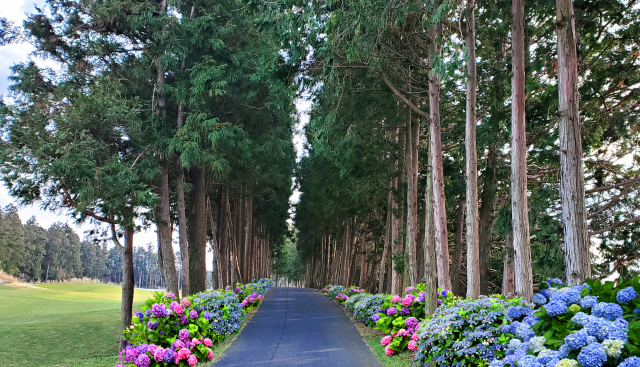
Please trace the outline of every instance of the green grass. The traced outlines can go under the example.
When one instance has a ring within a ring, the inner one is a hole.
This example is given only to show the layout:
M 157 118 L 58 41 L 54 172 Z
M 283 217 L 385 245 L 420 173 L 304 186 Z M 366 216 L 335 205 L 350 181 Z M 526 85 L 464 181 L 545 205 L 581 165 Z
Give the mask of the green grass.
M 33 286 L 0 284 L 0 344 L 0 358 L 3 366 L 14 367 L 112 367 L 116 358 L 119 335 L 121 286 L 87 283 L 65 283 L 63 284 L 46 284 Z M 135 290 L 134 311 L 152 292 Z

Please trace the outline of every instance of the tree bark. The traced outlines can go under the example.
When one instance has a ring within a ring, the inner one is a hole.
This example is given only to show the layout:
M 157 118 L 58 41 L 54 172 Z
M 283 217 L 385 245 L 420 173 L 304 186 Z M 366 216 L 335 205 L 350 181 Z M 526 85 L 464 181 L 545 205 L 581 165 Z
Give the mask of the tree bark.
M 398 248 L 400 246 L 399 237 L 399 224 L 402 221 L 398 217 L 399 212 L 398 209 L 399 207 L 396 195 L 393 196 L 394 204 L 392 222 L 392 234 L 391 239 L 392 259 L 391 263 L 392 269 L 392 277 L 391 275 L 392 286 L 390 292 L 398 294 L 402 281 L 402 275 L 396 271 L 396 265 L 395 256 L 400 252 Z M 398 173 L 398 177 L 394 178 L 394 188 L 396 193 L 402 182 L 402 171 L 400 167 L 399 161 L 396 157 L 395 164 L 396 172 Z M 402 142 L 404 145 L 404 140 L 401 136 L 400 130 L 396 129 L 396 146 Z M 398 157 L 399 149 L 395 149 L 395 156 Z
M 514 253 L 513 244 L 512 234 L 510 232 L 505 238 L 504 268 L 503 271 L 502 294 L 506 296 L 514 296 L 515 292 L 515 266 L 513 254 Z
M 513 0 L 512 13 L 512 99 L 512 125 L 511 148 L 511 185 L 512 207 L 513 237 L 515 272 L 515 295 L 528 301 L 531 301 L 533 289 L 528 210 L 527 185 L 527 150 L 525 128 L 525 68 L 524 19 L 524 0 Z
M 467 68 L 468 75 L 466 97 L 466 117 L 465 140 L 466 164 L 466 201 L 467 213 L 466 217 L 467 261 L 467 297 L 475 299 L 480 296 L 479 247 L 479 226 L 477 174 L 476 123 L 476 67 L 475 22 L 475 0 L 467 0 L 467 27 L 466 44 L 469 57 Z
M 195 294 L 206 290 L 206 239 L 207 229 L 206 200 L 206 187 L 205 174 L 204 170 L 193 166 L 190 170 L 190 177 L 193 184 L 193 188 L 190 193 L 190 206 L 188 227 L 189 243 L 190 293 Z
M 156 224 L 160 243 L 162 268 L 167 291 L 172 292 L 179 297 L 179 286 L 175 263 L 175 258 L 172 243 L 172 233 L 170 223 L 171 220 L 170 215 L 169 180 L 168 160 L 162 160 L 160 163 L 160 181 L 158 191 L 159 191 L 160 201 L 158 210 L 159 218 L 156 218 Z
M 483 186 L 482 201 L 479 214 L 479 243 L 480 247 L 479 266 L 480 288 L 481 294 L 488 294 L 489 289 L 488 284 L 491 255 L 491 251 L 493 236 L 493 228 L 494 220 L 493 216 L 496 197 L 496 174 L 495 170 L 497 154 L 497 145 L 494 143 L 489 146 L 483 178 Z
M 361 257 L 360 274 L 359 285 L 360 289 L 365 289 L 367 279 L 368 243 L 368 233 L 369 217 L 367 216 L 363 224 L 363 233 L 361 245 Z
M 564 232 L 566 268 L 566 279 L 568 285 L 578 285 L 583 283 L 585 279 L 591 276 L 591 265 L 589 249 L 590 241 L 586 224 L 587 216 L 586 212 L 584 174 L 582 162 L 581 128 L 579 107 L 578 74 L 578 61 L 577 57 L 574 9 L 572 0 L 557 0 L 556 5 L 557 14 L 556 18 L 557 32 L 559 107 L 558 114 L 560 118 L 559 126 L 560 148 L 560 190 L 562 213 L 562 221 Z
M 389 188 L 387 206 L 387 212 L 385 228 L 385 235 L 383 251 L 381 260 L 379 280 L 378 287 L 378 293 L 384 293 L 386 259 L 388 255 L 388 251 L 390 240 L 391 225 L 392 205 L 392 198 L 393 194 L 392 192 L 393 182 L 392 179 L 389 183 Z
M 433 196 L 433 218 L 435 238 L 438 283 L 438 287 L 447 290 L 451 290 L 451 281 L 449 273 L 449 257 L 447 227 L 445 194 L 444 193 L 444 186 L 443 159 L 441 137 L 440 111 L 439 107 L 440 97 L 440 82 L 438 74 L 432 71 L 429 86 L 430 116 L 430 151 L 432 166 Z M 430 42 L 428 47 L 431 58 L 431 63 L 433 67 L 433 59 L 439 57 L 440 47 L 436 41 L 442 37 L 442 24 L 439 23 L 430 30 Z
M 184 171 L 180 162 L 178 162 L 178 171 L 179 173 L 177 178 L 176 187 L 178 199 L 178 206 L 177 204 L 178 214 L 179 240 L 182 270 L 182 297 L 190 295 L 189 284 L 189 251 L 187 231 L 185 204 L 184 189 Z
M 134 280 L 133 251 L 133 245 L 134 227 L 126 227 L 125 230 L 124 243 L 125 250 L 123 254 L 123 266 L 122 289 L 121 316 L 121 331 L 123 331 L 131 325 L 134 290 L 135 281 Z M 120 350 L 125 349 L 126 343 L 121 337 L 120 344 Z
M 466 205 L 465 201 L 460 201 L 458 208 L 458 214 L 456 224 L 455 242 L 452 266 L 450 270 L 450 275 L 452 283 L 451 291 L 457 296 L 462 296 L 461 281 L 461 269 L 463 249 L 463 236 L 465 220 L 465 211 Z M 467 276 L 467 282 L 469 281 L 468 274 Z M 466 273 L 469 273 L 468 269 Z
M 406 159 L 407 202 L 407 209 L 405 247 L 407 263 L 405 269 L 405 274 L 408 275 L 407 279 L 412 286 L 417 283 L 416 257 L 417 225 L 417 190 L 418 162 L 418 146 L 419 140 L 418 136 L 420 119 L 413 115 L 412 110 L 408 107 L 408 115 L 406 131 L 405 155 Z
M 433 314 L 437 307 L 437 280 L 438 282 L 437 271 L 436 248 L 434 236 L 433 211 L 433 190 L 432 169 L 432 154 L 428 155 L 428 163 L 426 172 L 427 180 L 425 191 L 425 236 L 424 247 L 425 271 L 424 270 L 425 278 L 425 314 L 428 316 Z M 428 149 L 431 150 L 431 145 Z

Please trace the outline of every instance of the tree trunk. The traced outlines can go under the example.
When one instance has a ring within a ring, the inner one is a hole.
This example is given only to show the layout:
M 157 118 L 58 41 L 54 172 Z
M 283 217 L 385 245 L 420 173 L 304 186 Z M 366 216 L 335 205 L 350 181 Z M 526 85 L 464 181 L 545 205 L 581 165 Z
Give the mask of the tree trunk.
M 425 272 L 425 313 L 427 316 L 432 315 L 437 307 L 437 283 L 438 279 L 437 274 L 436 248 L 434 236 L 433 211 L 433 190 L 432 169 L 432 155 L 429 153 L 426 176 L 427 179 L 425 193 L 425 239 L 424 246 Z M 428 149 L 431 150 L 431 145 Z
M 178 206 L 177 204 L 178 214 L 179 240 L 182 270 L 182 297 L 190 295 L 189 284 L 189 251 L 187 233 L 184 190 L 184 172 L 181 163 L 178 161 L 178 171 L 179 173 L 177 178 L 176 187 L 178 199 Z
M 582 161 L 581 129 L 579 105 L 578 76 L 578 62 L 577 57 L 574 9 L 572 0 L 556 0 L 557 14 L 556 20 L 557 30 L 558 72 L 559 109 L 558 114 L 560 118 L 559 126 L 560 148 L 560 190 L 562 213 L 562 221 L 564 232 L 566 268 L 566 279 L 568 285 L 578 285 L 583 283 L 585 279 L 591 276 L 591 262 L 589 249 L 590 241 L 586 223 L 585 191 L 584 176 Z
M 479 249 L 479 233 L 477 171 L 476 126 L 476 78 L 475 21 L 475 0 L 467 0 L 467 27 L 466 44 L 469 57 L 467 68 L 468 76 L 466 98 L 466 119 L 465 140 L 466 162 L 466 195 L 467 219 L 466 228 L 467 250 L 467 297 L 475 299 L 480 296 Z
M 393 193 L 391 192 L 393 183 L 390 180 L 389 186 L 386 221 L 385 228 L 385 235 L 383 251 L 381 260 L 379 280 L 378 287 L 378 293 L 384 293 L 385 274 L 386 258 L 387 257 L 390 239 L 391 224 L 392 208 L 392 199 Z
M 512 207 L 513 237 L 515 272 L 515 295 L 521 297 L 527 301 L 531 301 L 533 290 L 531 257 L 528 212 L 527 183 L 527 149 L 525 129 L 525 61 L 524 56 L 525 52 L 524 35 L 524 0 L 513 0 L 512 15 L 512 68 L 512 126 L 511 149 L 511 185 Z
M 455 296 L 462 296 L 461 283 L 461 269 L 463 249 L 463 236 L 465 220 L 465 209 L 466 205 L 465 201 L 460 201 L 458 208 L 458 214 L 456 224 L 455 244 L 453 258 L 452 266 L 450 270 L 450 275 L 452 283 L 452 287 L 451 290 Z
M 405 272 L 411 286 L 417 284 L 416 256 L 417 224 L 417 190 L 418 160 L 418 146 L 419 118 L 413 114 L 411 109 L 408 107 L 408 115 L 406 131 L 405 155 L 406 159 L 407 200 L 406 235 L 405 249 L 408 262 L 405 266 Z
M 188 231 L 189 239 L 189 265 L 190 293 L 195 294 L 206 290 L 206 239 L 207 229 L 206 200 L 206 190 L 205 171 L 197 167 L 190 168 L 190 177 L 193 184 L 193 188 L 190 193 L 190 199 L 191 207 L 189 213 Z
M 361 257 L 360 274 L 359 285 L 360 289 L 365 289 L 366 284 L 367 280 L 367 272 L 368 250 L 368 227 L 369 217 L 367 216 L 363 224 L 363 233 L 361 245 Z
M 429 89 L 430 111 L 430 150 L 432 166 L 433 196 L 433 213 L 434 233 L 437 258 L 438 287 L 447 290 L 451 290 L 451 280 L 449 274 L 449 258 L 445 196 L 444 191 L 443 154 L 442 154 L 441 131 L 439 103 L 440 101 L 440 82 L 438 74 L 433 72 L 430 78 Z M 436 41 L 442 37 L 442 24 L 439 23 L 430 30 L 430 37 L 431 41 L 428 47 L 432 58 L 437 57 L 440 52 L 440 47 Z
M 503 295 L 511 297 L 515 295 L 515 265 L 513 256 L 514 252 L 512 235 L 510 232 L 505 238 L 504 266 L 503 274 L 502 291 Z
M 159 247 L 161 250 L 162 255 L 161 257 L 164 279 L 167 291 L 172 292 L 177 296 L 179 296 L 178 280 L 175 263 L 175 258 L 172 245 L 172 233 L 170 225 L 171 220 L 170 215 L 169 180 L 168 161 L 162 160 L 160 163 L 161 177 L 160 175 L 159 192 L 160 200 L 159 207 L 157 211 L 160 217 L 156 218 L 156 222 L 158 234 L 158 238 L 160 241 Z
M 123 331 L 131 325 L 134 290 L 134 277 L 133 254 L 133 245 L 134 227 L 125 227 L 123 262 L 122 292 L 121 313 L 121 331 Z M 121 337 L 120 344 L 120 350 L 125 349 L 125 342 Z
M 489 294 L 488 282 L 491 257 L 491 251 L 493 236 L 493 226 L 494 220 L 493 216 L 496 197 L 496 174 L 495 170 L 497 154 L 496 155 L 497 145 L 494 143 L 489 146 L 483 178 L 483 185 L 482 202 L 479 214 L 479 243 L 480 247 L 479 268 L 480 286 L 481 294 Z

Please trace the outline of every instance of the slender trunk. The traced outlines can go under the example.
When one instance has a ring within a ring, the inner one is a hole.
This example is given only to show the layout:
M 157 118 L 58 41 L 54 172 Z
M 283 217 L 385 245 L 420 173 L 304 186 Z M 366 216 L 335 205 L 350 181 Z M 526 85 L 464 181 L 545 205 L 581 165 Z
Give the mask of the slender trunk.
M 386 258 L 388 251 L 390 239 L 391 222 L 392 210 L 392 195 L 393 197 L 392 189 L 393 181 L 390 181 L 389 186 L 386 221 L 385 228 L 385 235 L 383 251 L 381 261 L 379 278 L 378 289 L 378 293 L 384 293 L 385 273 Z
M 425 240 L 424 244 L 425 272 L 425 315 L 432 315 L 437 307 L 437 271 L 436 248 L 434 234 L 433 211 L 433 190 L 432 169 L 432 155 L 429 153 L 427 168 L 427 180 L 425 192 Z M 431 150 L 431 145 L 428 149 Z
M 516 296 L 524 298 L 527 302 L 531 300 L 533 290 L 528 211 L 527 184 L 527 149 L 525 129 L 525 72 L 524 18 L 524 0 L 513 0 L 512 17 L 512 65 L 513 69 L 512 76 L 512 126 L 511 149 L 511 185 L 512 207 L 513 238 L 515 269 L 515 282 Z
M 369 217 L 367 216 L 363 224 L 363 233 L 361 245 L 361 258 L 359 286 L 362 290 L 365 288 L 367 280 L 368 250 L 368 233 Z
M 511 232 L 505 236 L 504 266 L 503 275 L 502 290 L 502 294 L 506 296 L 514 296 L 515 292 L 515 276 L 513 238 Z
M 195 294 L 206 290 L 206 239 L 207 229 L 206 200 L 206 191 L 205 170 L 193 166 L 190 170 L 190 177 L 193 184 L 193 188 L 190 193 L 190 199 L 191 207 L 189 213 L 189 224 L 188 228 L 189 242 L 189 283 L 191 293 Z
M 172 292 L 179 296 L 178 280 L 175 263 L 175 258 L 172 245 L 172 233 L 170 225 L 171 220 L 170 215 L 169 180 L 168 161 L 162 159 L 160 166 L 161 173 L 160 178 L 159 191 L 160 201 L 158 211 L 160 216 L 156 223 L 160 243 L 159 247 L 162 253 L 162 268 L 164 272 L 164 279 L 167 291 Z
M 496 197 L 496 174 L 495 170 L 497 154 L 497 145 L 494 143 L 489 146 L 483 178 L 483 186 L 482 201 L 479 213 L 479 226 L 480 230 L 479 237 L 480 253 L 479 260 L 479 273 L 481 294 L 489 294 L 488 282 L 491 257 L 491 251 L 493 236 L 493 225 L 494 221 L 493 216 Z
M 450 275 L 452 283 L 452 287 L 451 290 L 455 296 L 462 296 L 461 281 L 461 269 L 463 249 L 463 236 L 465 220 L 465 209 L 466 205 L 465 201 L 460 201 L 458 208 L 458 214 L 456 224 L 455 242 L 452 266 L 450 270 L 451 274 Z M 469 281 L 468 274 L 467 276 L 467 282 Z M 469 273 L 468 269 L 466 273 Z
M 408 108 L 408 114 L 406 133 L 405 155 L 406 159 L 407 197 L 406 237 L 405 248 L 408 263 L 405 269 L 405 274 L 408 275 L 407 279 L 410 285 L 415 285 L 417 282 L 416 257 L 417 225 L 417 195 L 418 155 L 418 143 L 419 119 L 413 114 L 411 109 Z
M 247 194 L 246 205 L 245 212 L 246 210 L 245 219 L 246 217 L 244 232 L 245 237 L 244 250 L 244 261 L 245 265 L 243 270 L 247 283 L 252 279 L 249 268 L 252 260 L 250 256 L 251 246 L 251 242 L 253 238 L 252 234 L 253 218 L 253 196 L 251 192 L 247 188 Z
M 467 297 L 478 298 L 480 294 L 479 253 L 479 230 L 477 172 L 476 127 L 476 62 L 475 29 L 475 0 L 467 0 L 467 27 L 466 44 L 469 55 L 467 70 L 468 76 L 466 98 L 466 119 L 465 140 L 466 162 L 466 199 L 467 215 L 466 219 L 467 259 Z
M 445 194 L 444 193 L 444 186 L 443 159 L 441 137 L 440 110 L 439 111 L 440 95 L 440 82 L 438 74 L 433 72 L 430 78 L 429 89 L 430 111 L 430 150 L 432 165 L 433 197 L 433 218 L 435 238 L 438 281 L 438 287 L 447 290 L 451 289 L 451 280 L 449 274 L 449 257 L 447 227 Z M 440 51 L 440 47 L 436 41 L 442 37 L 442 24 L 439 23 L 430 30 L 431 41 L 428 47 L 432 59 L 439 56 Z
M 134 290 L 134 284 L 133 249 L 133 245 L 134 227 L 125 227 L 123 262 L 122 292 L 121 313 L 121 329 L 123 331 L 131 325 Z M 126 342 L 121 337 L 120 344 L 120 349 L 124 349 Z
M 219 207 L 220 219 L 219 250 L 220 259 L 219 268 L 221 273 L 222 281 L 220 286 L 223 288 L 230 283 L 227 273 L 227 269 L 228 239 L 228 230 L 227 209 L 229 204 L 228 201 L 228 188 L 225 184 L 222 189 L 221 200 L 221 204 Z
M 189 296 L 189 251 L 187 233 L 184 190 L 184 172 L 180 163 L 179 162 L 178 169 L 179 173 L 177 178 L 176 187 L 178 199 L 178 216 L 179 238 L 179 242 L 181 258 L 182 279 L 182 296 Z
M 557 31 L 559 108 L 558 113 L 560 119 L 559 126 L 560 148 L 560 190 L 565 247 L 566 277 L 568 285 L 578 285 L 583 283 L 585 279 L 591 276 L 591 265 L 589 248 L 590 241 L 586 223 L 586 218 L 584 172 L 582 162 L 582 149 L 578 83 L 578 64 L 576 46 L 575 16 L 572 0 L 556 0 L 557 15 L 556 19 Z

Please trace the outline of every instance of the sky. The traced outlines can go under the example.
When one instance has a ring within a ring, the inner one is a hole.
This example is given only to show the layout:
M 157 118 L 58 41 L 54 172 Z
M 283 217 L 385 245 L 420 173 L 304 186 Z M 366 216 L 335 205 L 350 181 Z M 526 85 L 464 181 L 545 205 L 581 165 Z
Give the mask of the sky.
M 11 100 L 8 89 L 9 83 L 10 67 L 21 62 L 33 61 L 42 66 L 54 66 L 29 54 L 33 51 L 32 45 L 24 43 L 5 46 L 0 46 L 0 93 L 6 101 Z M 56 222 L 66 223 L 73 227 L 81 238 L 85 237 L 86 232 L 95 228 L 95 224 L 86 223 L 78 224 L 70 217 L 66 211 L 54 212 L 41 209 L 40 205 L 32 205 L 28 206 L 19 206 L 19 213 L 23 223 L 34 215 L 40 225 L 47 228 Z M 20 26 L 26 18 L 28 13 L 34 12 L 34 6 L 44 6 L 45 0 L 3 0 L 1 16 Z M 303 99 L 297 99 L 296 104 L 298 112 L 298 122 L 294 138 L 298 159 L 304 154 L 303 150 L 305 137 L 301 130 L 308 121 L 308 110 L 310 106 L 310 101 Z M 152 227 L 137 233 L 134 238 L 134 246 L 145 246 L 149 243 L 157 244 L 156 228 Z M 4 184 L 0 184 L 0 206 L 4 207 L 11 204 L 18 205 L 10 195 Z M 210 271 L 212 261 L 212 253 L 208 252 L 207 257 L 207 267 Z M 295 191 L 290 200 L 293 204 L 298 201 L 299 193 Z M 174 251 L 178 251 L 177 233 L 174 233 Z

